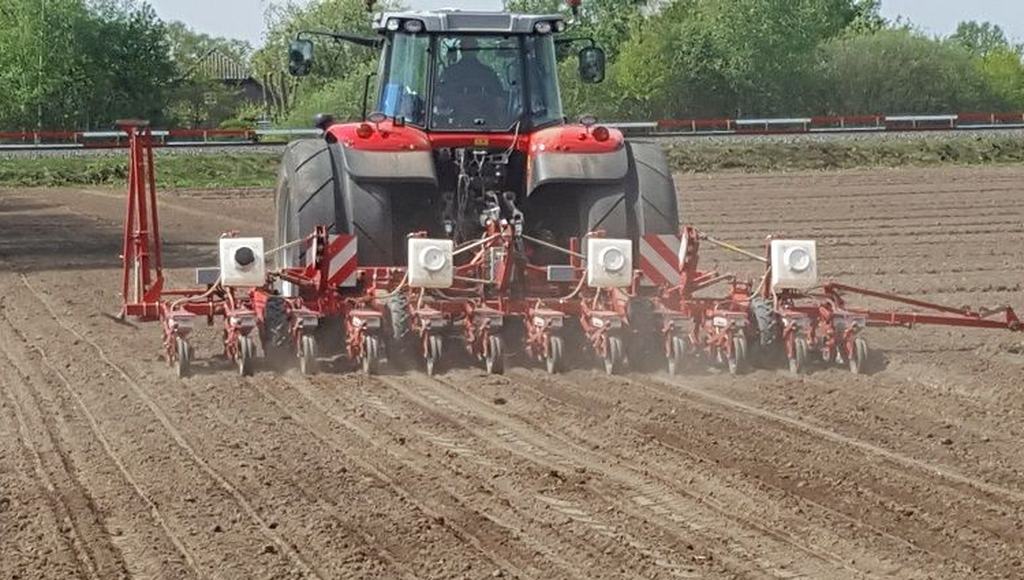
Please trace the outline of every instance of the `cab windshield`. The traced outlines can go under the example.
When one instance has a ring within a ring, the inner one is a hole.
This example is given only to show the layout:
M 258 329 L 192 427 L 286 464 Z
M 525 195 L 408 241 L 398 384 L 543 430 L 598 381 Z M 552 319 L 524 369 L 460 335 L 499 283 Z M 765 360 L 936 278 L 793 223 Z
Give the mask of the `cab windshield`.
M 503 35 L 414 35 L 399 33 L 391 37 L 382 67 L 381 91 L 377 110 L 390 116 L 404 118 L 408 123 L 441 131 L 510 131 L 519 123 L 535 126 L 559 122 L 563 119 L 558 86 L 553 36 Z

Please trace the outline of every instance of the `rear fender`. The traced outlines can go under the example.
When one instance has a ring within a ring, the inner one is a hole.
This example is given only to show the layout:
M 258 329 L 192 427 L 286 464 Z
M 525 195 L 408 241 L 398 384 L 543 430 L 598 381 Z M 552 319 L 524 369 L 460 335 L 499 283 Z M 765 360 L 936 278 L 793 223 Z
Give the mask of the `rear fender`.
M 359 180 L 438 184 L 432 148 L 428 136 L 420 129 L 405 125 L 396 125 L 389 120 L 378 124 L 336 124 L 327 129 L 326 139 L 329 143 L 336 144 L 340 150 L 345 173 L 352 179 Z M 358 129 L 364 125 L 368 132 L 361 136 Z
M 629 172 L 629 158 L 622 134 L 617 130 L 608 130 L 608 137 L 603 140 L 594 139 L 594 129 L 576 125 L 566 125 L 543 130 L 531 136 L 528 169 L 527 192 L 530 196 L 543 187 L 556 184 L 612 183 L 623 180 Z

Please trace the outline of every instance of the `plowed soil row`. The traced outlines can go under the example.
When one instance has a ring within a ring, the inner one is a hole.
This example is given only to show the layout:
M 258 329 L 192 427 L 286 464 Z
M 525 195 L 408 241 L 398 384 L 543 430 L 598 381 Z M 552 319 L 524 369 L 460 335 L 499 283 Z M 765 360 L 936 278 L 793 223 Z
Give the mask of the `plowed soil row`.
M 521 363 L 501 378 L 464 366 L 432 379 L 413 369 L 368 379 L 337 363 L 315 378 L 261 369 L 254 378 L 238 379 L 218 353 L 216 329 L 201 334 L 198 376 L 179 382 L 160 361 L 158 328 L 117 323 L 107 315 L 117 310 L 121 196 L 111 191 L 0 190 L 0 576 L 28 578 L 484 578 L 868 578 L 1003 578 L 1024 575 L 1024 466 L 1021 338 L 959 329 L 872 330 L 868 336 L 876 352 L 868 377 L 823 367 L 802 378 L 764 369 L 736 378 L 695 366 L 684 378 L 643 371 L 612 379 L 584 365 L 556 378 Z M 953 304 L 1023 303 L 1024 169 L 868 170 L 824 174 L 679 176 L 685 220 L 757 252 L 769 233 L 818 238 L 822 271 L 848 282 L 904 291 Z M 190 267 L 215 263 L 215 239 L 223 229 L 269 235 L 271 199 L 167 194 L 161 210 L 172 280 L 188 281 Z M 758 265 L 709 247 L 704 263 L 758 275 Z

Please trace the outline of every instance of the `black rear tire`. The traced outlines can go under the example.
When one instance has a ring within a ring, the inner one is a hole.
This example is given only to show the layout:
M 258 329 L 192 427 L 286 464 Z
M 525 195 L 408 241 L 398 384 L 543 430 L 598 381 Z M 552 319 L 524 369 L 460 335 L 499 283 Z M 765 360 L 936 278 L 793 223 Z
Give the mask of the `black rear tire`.
M 331 151 L 327 142 L 321 139 L 308 139 L 292 142 L 286 149 L 280 169 L 276 195 L 276 247 L 297 241 L 312 233 L 317 226 L 327 226 L 330 231 L 337 233 L 348 233 L 344 212 L 344 204 L 340 202 L 340 193 Z M 305 255 L 305 247 L 291 247 L 278 252 L 276 259 L 278 268 L 291 268 L 303 266 Z
M 608 238 L 630 239 L 636 244 L 643 235 L 678 235 L 680 228 L 678 199 L 672 174 L 663 150 L 659 144 L 627 142 L 628 172 L 623 180 L 615 182 L 573 183 L 559 184 L 556 191 L 545 187 L 531 195 L 527 207 L 527 225 L 532 234 L 558 244 L 566 244 L 569 237 L 580 237 L 589 232 L 602 230 Z M 577 216 L 575 222 L 568 216 Z
M 338 144 L 319 139 L 308 139 L 291 142 L 284 155 L 277 185 L 276 204 L 276 246 L 281 246 L 301 239 L 311 234 L 317 226 L 326 226 L 330 234 L 348 234 L 358 236 L 358 260 L 360 265 L 375 266 L 398 266 L 404 250 L 395 238 L 395 220 L 393 215 L 392 190 L 401 186 L 356 182 L 348 173 L 343 151 Z M 281 251 L 277 257 L 278 267 L 297 267 L 304 264 L 305 247 L 293 247 Z
M 627 197 L 634 240 L 646 235 L 678 235 L 680 228 L 678 198 L 671 170 L 663 148 L 658 143 L 636 142 L 629 142 L 630 172 L 627 178 Z

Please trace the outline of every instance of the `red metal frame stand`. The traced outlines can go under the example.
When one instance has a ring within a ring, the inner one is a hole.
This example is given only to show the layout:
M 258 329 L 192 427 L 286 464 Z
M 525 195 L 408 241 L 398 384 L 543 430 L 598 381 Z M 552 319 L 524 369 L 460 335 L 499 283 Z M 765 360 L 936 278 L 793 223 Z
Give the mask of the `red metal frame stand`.
M 145 321 L 154 321 L 160 318 L 160 301 L 164 282 L 152 142 L 152 135 L 147 122 L 139 121 L 122 121 L 117 124 L 128 135 L 130 155 L 126 207 L 123 235 L 122 261 L 123 265 L 122 290 L 123 305 L 121 313 L 122 319 L 129 316 Z

